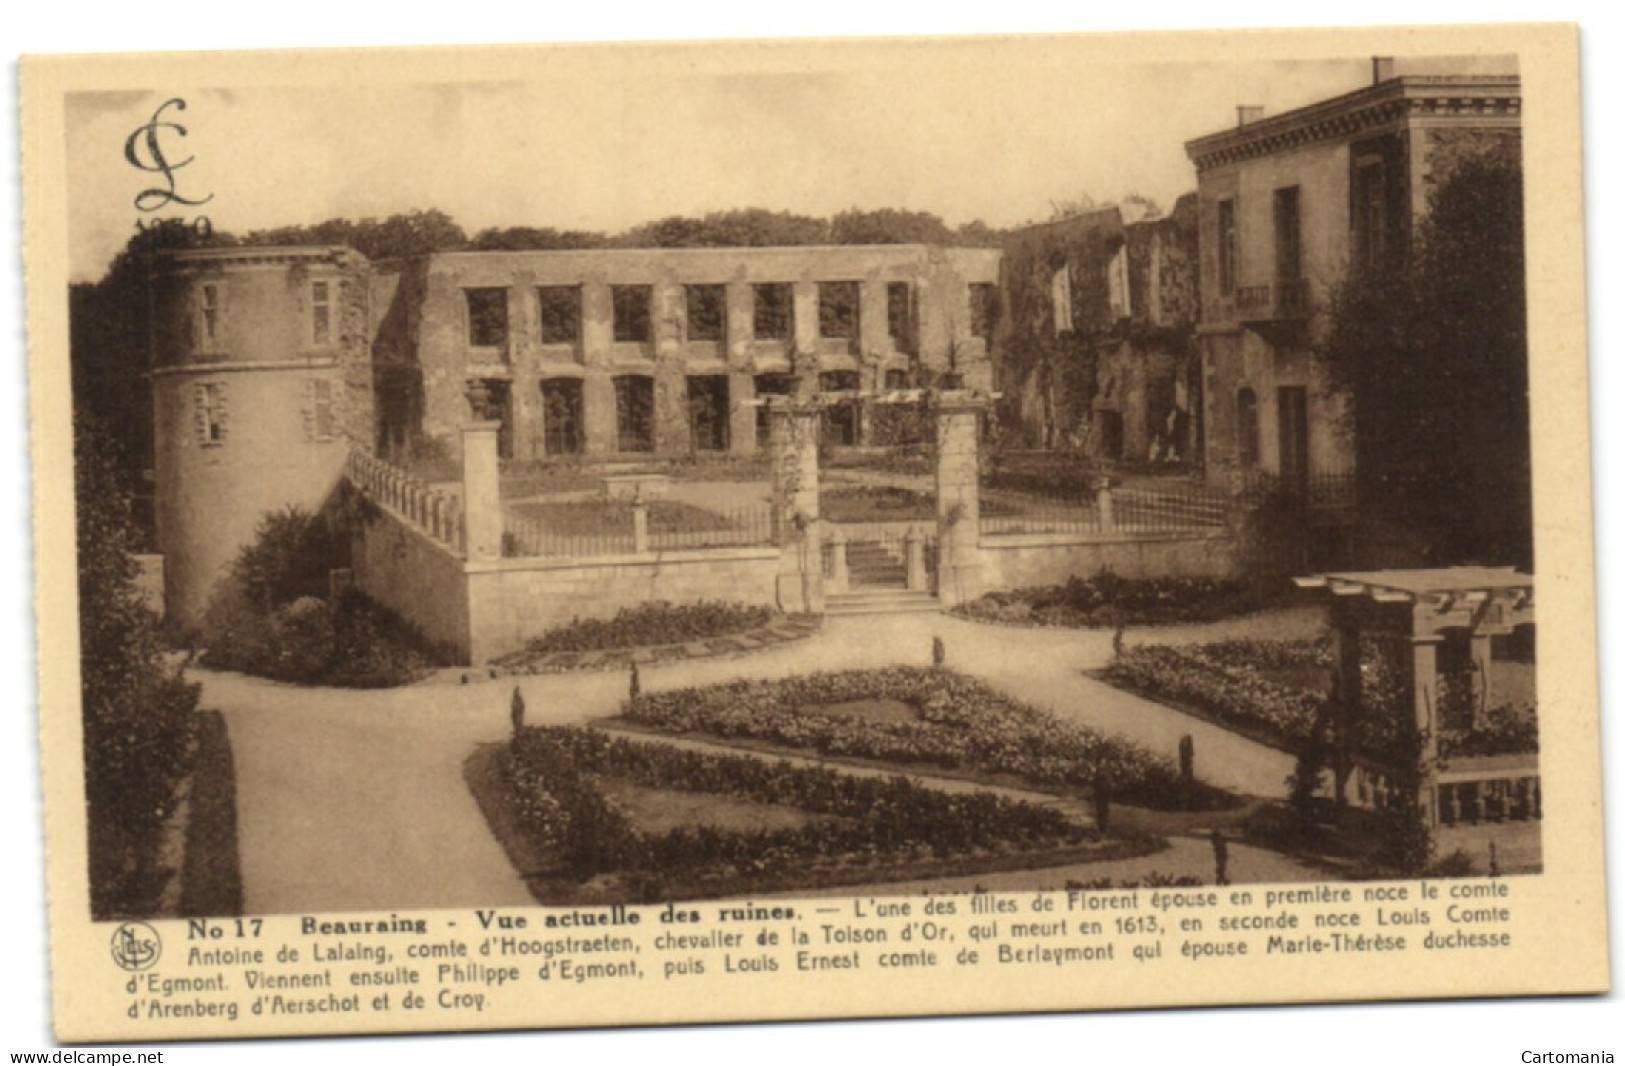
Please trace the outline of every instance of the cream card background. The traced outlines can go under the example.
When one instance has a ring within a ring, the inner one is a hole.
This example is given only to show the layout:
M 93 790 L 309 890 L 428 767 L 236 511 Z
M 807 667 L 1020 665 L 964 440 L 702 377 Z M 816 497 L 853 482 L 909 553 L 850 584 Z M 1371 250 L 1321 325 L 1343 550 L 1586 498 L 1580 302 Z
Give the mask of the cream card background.
M 902 1022 L 597 1034 L 513 1035 L 220 1048 L 182 1048 L 173 1056 L 299 1054 L 330 1062 L 356 1054 L 382 1054 L 420 1061 L 473 1054 L 512 1059 L 559 1055 L 611 1055 L 657 1062 L 703 1055 L 793 1057 L 949 1054 L 954 1060 L 1024 1053 L 1073 1059 L 1166 1059 L 1181 1050 L 1206 1062 L 1311 1061 L 1517 1061 L 1520 1050 L 1625 1050 L 1612 1028 L 1625 1029 L 1617 998 L 1563 1003 L 1445 1004 L 1143 1013 L 1135 1015 Z M 577 12 L 573 20 L 459 10 L 455 21 L 414 26 L 402 10 L 353 16 L 314 4 L 248 13 L 201 6 L 190 18 L 181 7 L 97 16 L 84 8 L 29 15 L 9 37 L 15 50 L 128 50 L 315 44 L 367 44 L 713 36 L 1041 30 L 1296 24 L 1310 14 L 1288 5 L 1208 7 L 1181 4 L 1175 13 L 1133 10 L 1078 14 L 1072 25 L 1041 9 L 984 11 L 975 16 L 951 12 L 842 13 L 833 6 L 774 13 L 755 8 Z M 0 528 L 0 587 L 7 588 L 4 663 L 17 695 L 3 735 L 7 876 L 6 951 L 0 964 L 0 1053 L 47 1047 L 44 911 L 39 802 L 29 591 L 32 586 L 26 520 L 27 480 L 20 272 L 15 254 L 7 259 L 5 306 L 10 408 L 0 438 L 0 492 L 15 503 Z M 1593 404 L 1623 393 L 1610 353 L 1617 345 L 1617 316 L 1607 302 L 1620 288 L 1611 243 L 1621 237 L 1609 191 L 1621 187 L 1609 107 L 1621 97 L 1613 70 L 1625 41 L 1603 5 L 1480 5 L 1370 5 L 1334 12 L 1342 22 L 1581 18 L 1588 27 L 1582 43 L 1587 115 Z M 1606 415 L 1595 422 L 1604 720 L 1607 766 L 1617 770 L 1620 744 L 1607 707 L 1622 611 L 1608 551 L 1621 526 L 1620 464 L 1625 461 L 1625 436 Z M 7 108 L 8 160 L 16 174 L 15 106 Z M 16 195 L 6 201 L 7 232 L 19 243 Z M 1618 813 L 1618 774 L 1606 779 L 1612 812 Z

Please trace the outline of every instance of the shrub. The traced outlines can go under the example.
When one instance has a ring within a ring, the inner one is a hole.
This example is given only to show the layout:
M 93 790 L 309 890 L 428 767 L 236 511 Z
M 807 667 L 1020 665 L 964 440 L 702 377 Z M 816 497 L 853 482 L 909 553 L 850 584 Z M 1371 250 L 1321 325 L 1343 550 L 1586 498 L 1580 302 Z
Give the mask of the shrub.
M 1485 756 L 1534 753 L 1538 751 L 1538 725 L 1534 708 L 1527 705 L 1511 706 L 1494 707 L 1486 712 L 1484 723 L 1474 730 L 1441 732 L 1439 743 L 1440 758 Z
M 732 635 L 767 625 L 777 616 L 772 607 L 720 602 L 703 602 L 692 604 L 674 604 L 664 601 L 649 601 L 622 609 L 610 619 L 578 619 L 534 638 L 522 652 L 503 660 L 503 665 L 521 665 L 533 656 L 558 652 L 583 652 L 685 642 Z
M 159 866 L 158 847 L 162 827 L 172 812 L 177 786 L 189 771 L 199 691 L 168 658 L 159 635 L 158 618 L 145 606 L 135 585 L 136 565 L 131 553 L 137 535 L 130 521 L 130 497 L 118 477 L 119 464 L 113 446 L 77 412 L 74 438 L 81 686 L 91 908 L 97 919 L 124 914 L 150 914 L 170 872 Z
M 204 617 L 206 664 L 292 683 L 371 688 L 407 684 L 421 676 L 432 662 L 416 633 L 356 590 L 347 591 L 335 604 L 325 600 L 329 568 L 339 560 L 335 533 L 307 514 L 292 508 L 265 516 L 256 539 L 242 550 Z
M 956 615 L 978 621 L 1079 628 L 1171 624 L 1209 621 L 1260 609 L 1270 602 L 1239 581 L 1204 578 L 1169 578 L 1125 579 L 1104 569 L 1090 578 L 1071 577 L 1066 583 L 990 593 L 953 609 Z

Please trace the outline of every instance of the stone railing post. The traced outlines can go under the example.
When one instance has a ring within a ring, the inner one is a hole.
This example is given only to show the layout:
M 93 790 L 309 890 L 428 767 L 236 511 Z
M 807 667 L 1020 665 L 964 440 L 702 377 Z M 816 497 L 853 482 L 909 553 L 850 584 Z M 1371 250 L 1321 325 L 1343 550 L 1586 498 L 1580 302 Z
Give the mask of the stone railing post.
M 943 606 L 951 606 L 977 598 L 981 593 L 980 527 L 978 440 L 980 416 L 987 406 L 986 398 L 955 390 L 941 394 L 934 408 L 937 459 L 936 480 L 939 555 L 938 596 Z
M 847 554 L 847 537 L 839 526 L 833 526 L 830 537 L 831 555 L 831 567 L 827 581 L 826 592 L 843 593 L 849 589 L 849 574 Z
M 906 586 L 909 591 L 923 591 L 927 589 L 927 578 L 924 559 L 924 538 L 919 529 L 911 526 L 906 534 L 904 542 L 905 553 Z
M 632 502 L 633 546 L 634 554 L 647 554 L 650 550 L 648 516 L 648 504 L 639 497 Z
M 467 559 L 471 561 L 500 559 L 502 552 L 503 523 L 501 505 L 497 443 L 498 421 L 474 422 L 462 427 L 462 460 L 463 512 Z
M 1096 481 L 1096 504 L 1099 532 L 1104 533 L 1111 533 L 1116 531 L 1113 493 L 1110 480 L 1106 478 L 1101 478 Z

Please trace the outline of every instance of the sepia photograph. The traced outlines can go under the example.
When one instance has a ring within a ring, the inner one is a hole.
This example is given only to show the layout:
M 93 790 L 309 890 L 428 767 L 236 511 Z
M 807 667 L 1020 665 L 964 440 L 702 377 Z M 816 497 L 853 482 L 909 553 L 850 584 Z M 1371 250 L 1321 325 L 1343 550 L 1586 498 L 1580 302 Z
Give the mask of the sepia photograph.
M 409 51 L 24 58 L 22 69 L 45 790 L 61 1015 L 63 959 L 95 958 L 106 1014 L 75 1004 L 66 1039 L 152 1038 L 799 1018 L 1607 990 L 1583 316 L 1576 66 L 1572 26 L 1282 35 L 1227 49 L 1200 38 L 1011 37 L 636 44 Z M 572 986 L 545 1004 L 509 980 Z M 827 989 L 828 1002 L 794 1003 L 793 981 Z M 1373 958 L 1409 972 L 1373 984 Z

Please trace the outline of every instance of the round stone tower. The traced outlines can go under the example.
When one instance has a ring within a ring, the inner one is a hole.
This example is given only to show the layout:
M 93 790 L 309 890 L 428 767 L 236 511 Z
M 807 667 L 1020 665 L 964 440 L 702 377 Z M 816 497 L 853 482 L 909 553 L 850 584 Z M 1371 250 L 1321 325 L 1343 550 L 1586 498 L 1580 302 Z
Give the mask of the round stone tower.
M 371 443 L 372 395 L 369 357 L 366 259 L 349 249 L 321 247 L 242 247 L 175 252 L 159 257 L 153 283 L 154 360 L 153 381 L 157 542 L 165 560 L 168 617 L 186 627 L 200 622 L 220 581 L 267 513 L 293 506 L 318 513 L 336 489 L 352 439 L 364 446 Z

